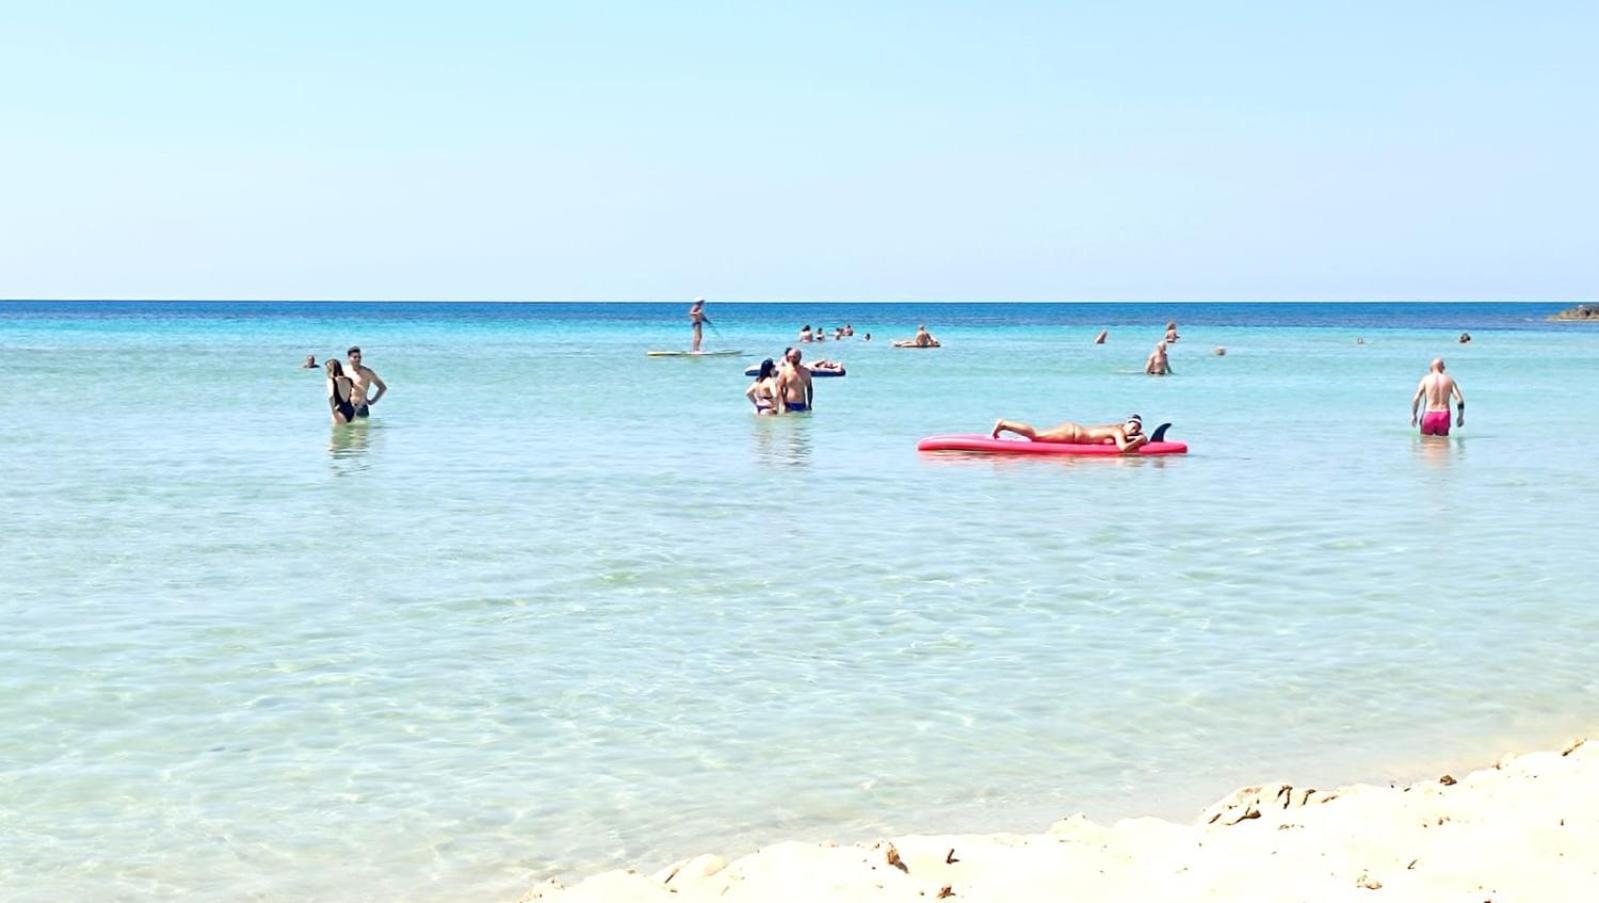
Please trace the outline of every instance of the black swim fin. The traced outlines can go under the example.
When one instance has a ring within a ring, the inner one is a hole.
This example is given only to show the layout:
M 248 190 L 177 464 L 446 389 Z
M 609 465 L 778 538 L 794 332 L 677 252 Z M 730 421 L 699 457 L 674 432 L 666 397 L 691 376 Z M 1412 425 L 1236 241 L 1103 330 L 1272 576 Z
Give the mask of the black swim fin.
M 1157 443 L 1164 441 L 1165 432 L 1173 425 L 1169 422 L 1161 424 L 1157 427 L 1151 436 L 1150 441 Z

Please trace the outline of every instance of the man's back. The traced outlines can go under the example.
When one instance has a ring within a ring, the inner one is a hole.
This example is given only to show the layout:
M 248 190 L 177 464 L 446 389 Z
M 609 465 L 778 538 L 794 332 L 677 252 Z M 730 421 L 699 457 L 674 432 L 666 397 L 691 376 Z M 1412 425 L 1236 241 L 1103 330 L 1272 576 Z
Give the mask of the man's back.
M 1448 411 L 1450 399 L 1455 387 L 1454 379 L 1445 372 L 1432 372 L 1422 378 L 1422 387 L 1428 410 L 1433 411 L 1439 410 Z
M 1448 437 L 1450 429 L 1450 404 L 1453 399 L 1458 405 L 1457 426 L 1464 426 L 1465 399 L 1463 393 L 1453 378 L 1446 373 L 1445 364 L 1440 357 L 1432 361 L 1428 373 L 1422 377 L 1412 398 L 1411 422 L 1413 427 L 1418 421 L 1417 411 L 1422 401 L 1426 400 L 1426 414 L 1420 418 L 1422 435 Z

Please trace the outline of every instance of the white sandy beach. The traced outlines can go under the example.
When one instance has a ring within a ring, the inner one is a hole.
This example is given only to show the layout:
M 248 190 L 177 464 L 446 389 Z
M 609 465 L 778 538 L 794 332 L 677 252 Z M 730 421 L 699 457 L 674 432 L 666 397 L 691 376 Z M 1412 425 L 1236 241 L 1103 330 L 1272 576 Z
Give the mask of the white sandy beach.
M 908 836 L 849 846 L 790 842 L 777 844 L 730 862 L 710 854 L 683 861 L 649 876 L 630 870 L 603 873 L 568 888 L 552 881 L 529 892 L 523 899 L 564 903 L 627 901 L 923 900 L 945 898 L 973 901 L 1227 900 L 1339 900 L 1538 901 L 1599 899 L 1599 744 L 1573 740 L 1559 751 L 1505 757 L 1488 769 L 1395 787 L 1352 786 L 1323 791 L 1276 781 L 1235 791 L 1186 826 L 1152 818 L 1128 819 L 1106 828 L 1078 815 L 1058 822 L 1040 834 Z

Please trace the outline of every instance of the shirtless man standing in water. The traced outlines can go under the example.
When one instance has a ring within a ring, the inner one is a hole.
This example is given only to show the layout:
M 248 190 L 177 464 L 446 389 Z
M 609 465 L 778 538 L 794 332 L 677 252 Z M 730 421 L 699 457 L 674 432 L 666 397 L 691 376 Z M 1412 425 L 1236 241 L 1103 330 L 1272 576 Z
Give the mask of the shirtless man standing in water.
M 997 420 L 990 435 L 997 439 L 1001 432 L 1010 432 L 1032 441 L 1077 444 L 1104 444 L 1108 441 L 1114 443 L 1120 451 L 1124 453 L 1137 450 L 1149 441 L 1149 437 L 1143 433 L 1140 415 L 1132 415 L 1124 423 L 1099 426 L 1086 426 L 1068 421 L 1048 430 L 1040 431 L 1025 423 Z
M 359 418 L 369 417 L 369 407 L 376 404 L 386 392 L 387 386 L 376 373 L 362 364 L 362 353 L 359 346 L 352 346 L 347 351 L 347 364 L 345 368 L 345 374 L 352 382 L 350 397 L 355 406 L 354 417 Z M 374 385 L 377 389 L 377 394 L 368 398 L 369 392 Z
M 1167 353 L 1167 342 L 1161 340 L 1156 346 L 1146 362 L 1145 373 L 1151 375 L 1171 375 L 1173 371 L 1171 370 Z
M 780 369 L 776 383 L 777 414 L 810 411 L 813 399 L 813 386 L 810 370 L 801 364 L 802 354 L 798 349 L 791 347 L 785 351 L 784 362 Z
M 1463 427 L 1465 402 L 1462 391 L 1454 379 L 1446 373 L 1444 361 L 1440 358 L 1436 358 L 1431 362 L 1429 372 L 1421 380 L 1413 396 L 1411 425 L 1416 427 L 1418 420 L 1417 414 L 1422 398 L 1426 399 L 1426 411 L 1420 421 L 1420 433 L 1425 436 L 1448 436 L 1450 432 L 1450 403 L 1452 397 L 1459 407 L 1455 426 Z

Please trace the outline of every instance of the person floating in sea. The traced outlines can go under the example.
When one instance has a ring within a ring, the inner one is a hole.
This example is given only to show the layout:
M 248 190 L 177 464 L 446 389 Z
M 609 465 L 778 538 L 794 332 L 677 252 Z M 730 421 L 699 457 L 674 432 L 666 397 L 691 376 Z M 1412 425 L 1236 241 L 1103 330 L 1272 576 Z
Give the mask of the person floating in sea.
M 871 335 L 869 332 L 864 334 L 863 341 L 871 341 Z
M 1115 444 L 1120 452 L 1126 453 L 1134 451 L 1151 441 L 1149 436 L 1143 433 L 1141 417 L 1134 413 L 1122 423 L 1099 426 L 1086 426 L 1068 421 L 1047 430 L 1039 431 L 1029 424 L 998 419 L 991 432 L 991 437 L 997 439 L 1002 432 L 1009 432 L 1035 442 L 1079 444 Z M 1164 426 L 1156 433 L 1164 434 Z
M 1462 392 L 1457 382 L 1445 372 L 1445 364 L 1442 358 L 1435 358 L 1430 365 L 1429 371 L 1421 380 L 1413 396 L 1411 425 L 1416 427 L 1418 420 L 1418 408 L 1425 397 L 1426 409 L 1420 420 L 1420 433 L 1425 436 L 1448 436 L 1450 432 L 1450 403 L 1452 398 L 1459 408 L 1455 426 L 1463 428 L 1465 401 Z
M 705 298 L 697 298 L 689 310 L 689 317 L 691 321 L 692 332 L 691 351 L 700 352 L 703 334 L 703 325 L 708 322 L 704 312 Z
M 1214 352 L 1216 356 L 1225 356 L 1227 352 L 1225 346 L 1217 346 Z
M 754 404 L 756 415 L 773 415 L 777 413 L 776 397 L 778 372 L 773 360 L 768 358 L 762 361 L 757 375 L 746 391 L 746 397 Z
M 1108 337 L 1108 329 L 1102 329 L 1094 339 L 1093 344 L 1097 345 L 1101 345 L 1105 344 Z
M 356 417 L 356 409 L 352 402 L 354 389 L 352 380 L 346 375 L 338 360 L 331 357 L 326 363 L 325 369 L 327 377 L 328 398 L 333 424 L 338 425 L 348 424 Z
M 844 329 L 843 336 L 849 337 L 853 337 L 855 333 L 851 324 L 846 324 L 843 329 Z
M 317 369 L 318 365 L 315 358 L 315 355 L 308 355 L 305 362 L 302 365 L 301 369 Z
M 1167 354 L 1167 342 L 1162 341 L 1157 343 L 1154 349 L 1146 361 L 1145 374 L 1164 376 L 1173 374 Z
M 798 341 L 802 343 L 807 343 L 812 341 L 813 333 L 810 325 L 806 324 L 800 332 Z
M 813 404 L 813 385 L 810 371 L 802 365 L 802 354 L 798 348 L 789 348 L 785 350 L 783 366 L 778 371 L 775 390 L 778 413 L 789 413 L 811 411 Z
M 1177 332 L 1177 325 L 1175 321 L 1170 321 L 1166 326 L 1166 330 L 1164 340 L 1167 343 L 1176 343 L 1180 338 Z
M 351 398 L 355 407 L 353 415 L 357 418 L 367 418 L 370 414 L 370 407 L 378 402 L 387 391 L 386 384 L 375 372 L 362 364 L 362 352 L 359 346 L 351 346 L 347 351 L 347 361 L 346 372 L 352 382 Z M 375 386 L 378 394 L 369 396 L 371 389 Z
M 1358 345 L 1365 345 L 1366 343 L 1364 337 L 1357 337 L 1355 344 Z
M 1463 332 L 1458 340 L 1459 344 L 1469 344 L 1472 340 L 1472 338 L 1468 332 Z
M 924 324 L 920 324 L 912 339 L 896 341 L 891 344 L 895 347 L 937 348 L 941 346 L 937 339 L 929 333 Z

